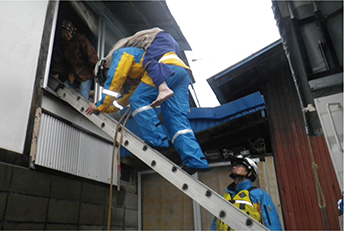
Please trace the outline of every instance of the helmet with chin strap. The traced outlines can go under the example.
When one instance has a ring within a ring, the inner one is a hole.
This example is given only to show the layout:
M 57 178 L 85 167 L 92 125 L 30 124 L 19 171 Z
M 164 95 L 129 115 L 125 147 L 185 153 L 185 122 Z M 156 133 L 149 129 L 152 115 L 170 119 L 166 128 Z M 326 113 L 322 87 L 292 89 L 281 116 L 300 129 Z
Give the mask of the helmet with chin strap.
M 255 162 L 251 159 L 247 157 L 241 156 L 243 155 L 237 155 L 239 156 L 232 157 L 231 162 L 232 166 L 234 166 L 238 164 L 241 164 L 247 167 L 248 171 L 247 175 L 242 177 L 250 179 L 253 183 L 256 179 L 258 174 L 258 168 Z M 232 173 L 231 175 L 230 173 L 230 177 L 233 178 L 237 177 L 238 175 Z M 251 176 L 248 176 L 250 172 L 252 172 Z
M 99 85 L 103 87 L 106 80 L 106 70 L 107 70 L 104 66 L 106 62 L 106 61 L 105 57 L 104 59 L 99 60 L 95 67 L 95 73 L 96 77 L 95 80 Z

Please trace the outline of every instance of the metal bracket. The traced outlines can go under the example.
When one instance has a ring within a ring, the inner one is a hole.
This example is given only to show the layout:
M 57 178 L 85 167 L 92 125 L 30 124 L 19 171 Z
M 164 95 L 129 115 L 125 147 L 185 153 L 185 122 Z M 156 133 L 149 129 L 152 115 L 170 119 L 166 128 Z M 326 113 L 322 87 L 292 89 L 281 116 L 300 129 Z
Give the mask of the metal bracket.
M 308 104 L 307 107 L 303 108 L 302 111 L 305 112 L 311 112 L 316 111 L 316 109 L 314 105 L 312 104 Z
M 339 138 L 334 122 L 330 108 L 330 106 L 337 106 L 337 108 L 342 108 L 340 103 L 328 103 L 327 102 L 326 107 L 329 117 L 332 129 L 334 133 L 335 138 L 339 151 L 341 151 L 343 154 L 343 149 L 340 142 Z

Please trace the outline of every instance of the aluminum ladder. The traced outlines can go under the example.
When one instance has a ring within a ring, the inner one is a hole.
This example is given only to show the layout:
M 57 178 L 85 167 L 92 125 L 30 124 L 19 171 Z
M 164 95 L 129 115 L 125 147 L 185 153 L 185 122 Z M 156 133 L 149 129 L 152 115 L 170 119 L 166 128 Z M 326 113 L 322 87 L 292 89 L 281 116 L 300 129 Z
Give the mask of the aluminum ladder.
M 270 230 L 261 224 L 232 204 L 226 200 L 220 195 L 207 186 L 184 171 L 177 165 L 168 159 L 156 150 L 149 146 L 140 138 L 124 127 L 123 142 L 122 146 L 124 147 L 133 154 L 180 190 L 218 218 L 235 230 Z M 98 114 L 87 115 L 84 111 L 88 108 L 89 102 L 73 90 L 60 83 L 57 79 L 53 90 L 57 93 L 58 97 L 69 104 L 97 126 L 111 137 L 115 137 L 116 128 L 118 124 L 118 122 L 107 114 L 100 113 Z M 118 134 L 116 142 L 120 143 L 121 134 Z M 53 81 L 51 77 L 49 81 Z M 120 133 L 121 129 L 117 132 Z

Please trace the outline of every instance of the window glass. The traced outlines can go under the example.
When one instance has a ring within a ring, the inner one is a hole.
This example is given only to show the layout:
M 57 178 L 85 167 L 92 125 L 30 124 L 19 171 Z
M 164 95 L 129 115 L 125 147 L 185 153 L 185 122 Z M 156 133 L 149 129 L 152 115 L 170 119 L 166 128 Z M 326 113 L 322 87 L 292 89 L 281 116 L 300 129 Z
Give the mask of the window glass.
M 112 25 L 108 22 L 106 22 L 105 25 L 105 37 L 104 42 L 105 40 L 104 52 L 104 56 L 106 56 L 115 43 L 122 38 L 124 37 L 117 32 L 116 33 L 114 26 L 110 26 Z

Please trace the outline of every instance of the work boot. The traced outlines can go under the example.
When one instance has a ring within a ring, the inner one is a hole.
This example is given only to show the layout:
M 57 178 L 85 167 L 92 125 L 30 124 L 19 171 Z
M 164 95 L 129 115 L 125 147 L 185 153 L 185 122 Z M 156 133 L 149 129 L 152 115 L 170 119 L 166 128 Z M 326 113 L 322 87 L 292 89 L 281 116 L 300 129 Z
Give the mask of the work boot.
M 192 175 L 197 172 L 204 172 L 209 170 L 209 168 L 204 169 L 196 168 L 189 167 L 184 165 L 182 168 L 182 170 L 183 170 L 189 174 Z
M 182 169 L 183 170 L 189 174 L 192 175 L 197 172 L 198 172 L 199 169 L 189 167 L 185 166 L 183 166 Z

